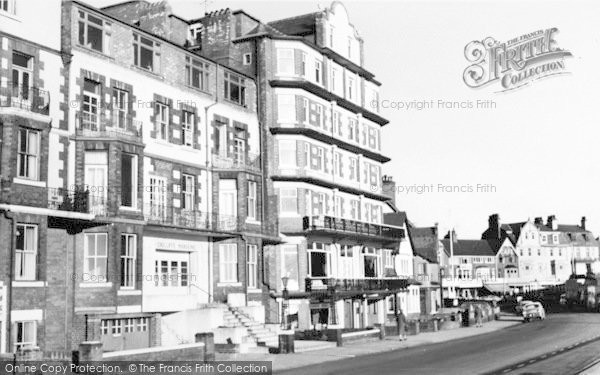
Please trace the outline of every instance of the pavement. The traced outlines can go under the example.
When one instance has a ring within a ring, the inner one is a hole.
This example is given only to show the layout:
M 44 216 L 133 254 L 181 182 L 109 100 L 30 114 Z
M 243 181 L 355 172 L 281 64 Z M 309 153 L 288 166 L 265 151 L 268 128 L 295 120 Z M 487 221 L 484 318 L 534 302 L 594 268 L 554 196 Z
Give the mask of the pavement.
M 421 374 L 437 374 L 452 375 L 476 374 L 495 375 L 514 374 L 575 375 L 587 370 L 591 372 L 600 352 L 600 313 L 558 313 L 548 315 L 546 320 L 524 324 L 517 321 L 488 323 L 482 328 L 462 328 L 452 331 L 444 331 L 410 337 L 408 342 L 402 343 L 391 340 L 347 346 L 334 351 L 302 354 L 317 356 L 309 360 L 319 363 L 307 365 L 308 359 L 294 358 L 295 354 L 285 355 L 287 364 L 273 357 L 275 371 L 280 374 L 319 375 L 331 374 L 360 375 L 374 373 L 378 375 Z M 331 359 L 336 354 L 339 360 Z
M 343 347 L 322 348 L 316 351 L 288 354 L 247 353 L 217 354 L 216 360 L 272 361 L 273 371 L 276 372 L 329 362 L 364 356 L 446 342 L 490 333 L 522 323 L 521 317 L 504 316 L 499 320 L 484 323 L 483 327 L 464 327 L 455 329 L 421 333 L 414 336 L 408 336 L 407 341 L 400 341 L 398 336 L 388 336 L 383 340 L 349 344 Z

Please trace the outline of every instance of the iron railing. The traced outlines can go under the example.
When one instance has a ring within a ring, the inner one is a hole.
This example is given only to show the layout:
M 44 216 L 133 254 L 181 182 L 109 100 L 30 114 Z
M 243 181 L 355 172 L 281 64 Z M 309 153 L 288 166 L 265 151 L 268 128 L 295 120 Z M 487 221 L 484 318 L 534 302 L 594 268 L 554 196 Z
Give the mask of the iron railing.
M 0 87 L 0 107 L 9 107 L 22 109 L 36 113 L 47 115 L 49 114 L 50 98 L 49 92 L 38 88 L 8 82 L 8 87 Z
M 409 280 L 401 278 L 376 278 L 354 279 L 322 278 L 313 278 L 307 277 L 305 281 L 305 288 L 307 292 L 316 291 L 330 290 L 350 292 L 364 292 L 382 290 L 399 290 L 407 288 Z
M 57 210 L 84 213 L 88 213 L 100 216 L 106 216 L 107 212 L 107 199 L 105 195 L 99 194 L 90 194 L 89 190 L 88 190 L 83 187 L 79 187 L 74 189 L 56 188 L 47 188 L 48 194 L 48 208 Z
M 118 111 L 114 111 L 109 119 L 103 116 L 96 114 L 80 112 L 76 114 L 76 125 L 77 123 L 76 133 L 78 136 L 94 138 L 109 138 L 124 139 L 137 142 L 142 142 L 143 123 L 135 119 L 130 115 Z
M 261 168 L 260 155 L 251 153 L 245 153 L 235 154 L 231 156 L 226 156 L 215 153 L 212 156 L 212 164 L 214 168 L 221 169 L 239 169 L 260 172 Z
M 323 230 L 327 231 L 351 233 L 360 235 L 387 238 L 395 240 L 399 240 L 405 237 L 405 234 L 403 228 L 381 224 L 375 224 L 353 220 L 346 219 L 323 215 L 318 216 L 307 216 L 303 218 L 303 230 L 307 231 L 314 230 Z
M 179 226 L 194 229 L 200 229 L 222 231 L 226 231 L 230 232 L 239 230 L 239 221 L 237 216 L 226 215 L 210 212 L 205 212 L 198 210 L 181 208 L 168 205 L 146 204 L 143 211 L 144 219 L 149 223 L 163 225 L 168 225 Z

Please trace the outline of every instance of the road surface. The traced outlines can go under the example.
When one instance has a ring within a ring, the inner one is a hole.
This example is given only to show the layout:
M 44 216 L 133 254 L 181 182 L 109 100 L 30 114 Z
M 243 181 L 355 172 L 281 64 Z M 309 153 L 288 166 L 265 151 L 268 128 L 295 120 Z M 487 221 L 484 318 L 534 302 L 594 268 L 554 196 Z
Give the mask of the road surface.
M 279 372 L 278 374 L 296 374 L 300 375 L 321 374 L 367 375 L 430 374 L 576 374 L 600 357 L 600 313 L 562 313 L 548 315 L 546 320 L 513 326 L 500 331 L 447 342 L 391 351 L 374 355 L 362 356 Z

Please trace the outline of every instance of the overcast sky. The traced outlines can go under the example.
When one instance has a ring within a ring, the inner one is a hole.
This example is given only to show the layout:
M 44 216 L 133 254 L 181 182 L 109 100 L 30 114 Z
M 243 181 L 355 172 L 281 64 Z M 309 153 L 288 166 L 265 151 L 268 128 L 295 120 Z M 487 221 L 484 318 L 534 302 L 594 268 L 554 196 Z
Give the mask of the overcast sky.
M 384 127 L 383 152 L 393 159 L 384 166 L 384 173 L 392 175 L 399 186 L 434 185 L 434 192 L 419 194 L 400 187 L 396 205 L 406 211 L 415 224 L 424 226 L 439 222 L 444 230 L 454 225 L 460 238 L 478 238 L 486 227 L 488 214 L 499 213 L 503 222 L 523 221 L 531 217 L 556 215 L 559 223 L 579 223 L 581 215 L 588 216 L 588 225 L 596 234 L 600 234 L 600 215 L 598 204 L 600 185 L 599 160 L 600 88 L 600 2 L 588 1 L 345 1 L 350 18 L 365 41 L 366 67 L 382 82 L 381 101 L 434 101 L 434 108 L 419 111 L 384 109 L 382 113 L 391 122 Z M 503 42 L 537 30 L 554 27 L 560 29 L 555 38 L 559 47 L 571 51 L 574 57 L 566 60 L 566 69 L 570 74 L 547 78 L 515 91 L 497 93 L 499 86 L 476 89 L 468 88 L 462 80 L 463 71 L 469 65 L 464 56 L 465 44 L 491 36 Z M 328 6 L 331 2 L 297 1 L 216 1 L 170 0 L 174 13 L 189 18 L 201 16 L 204 12 L 224 8 L 243 9 L 264 22 L 315 11 Z M 446 102 L 489 100 L 495 101 L 496 109 L 442 109 L 437 106 L 439 100 Z M 445 186 L 471 186 L 475 191 L 478 183 L 493 185 L 495 192 L 450 193 L 438 191 L 438 184 Z M 91 5 L 102 6 L 118 2 L 113 0 L 87 0 Z

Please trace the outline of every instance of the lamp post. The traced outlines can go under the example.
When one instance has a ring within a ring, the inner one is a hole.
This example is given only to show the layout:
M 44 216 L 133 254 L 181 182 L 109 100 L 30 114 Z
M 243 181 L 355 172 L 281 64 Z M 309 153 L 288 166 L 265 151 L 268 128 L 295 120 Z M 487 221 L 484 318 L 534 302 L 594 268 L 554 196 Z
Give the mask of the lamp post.
M 440 295 L 440 309 L 444 306 L 444 302 L 443 283 L 443 279 L 445 275 L 444 270 L 444 268 L 440 265 L 439 271 L 439 275 Z
M 282 295 L 283 299 L 282 306 L 282 328 L 286 330 L 288 329 L 287 315 L 287 311 L 289 296 L 289 292 L 287 288 L 289 278 L 288 276 L 284 276 L 281 278 L 283 287 Z

